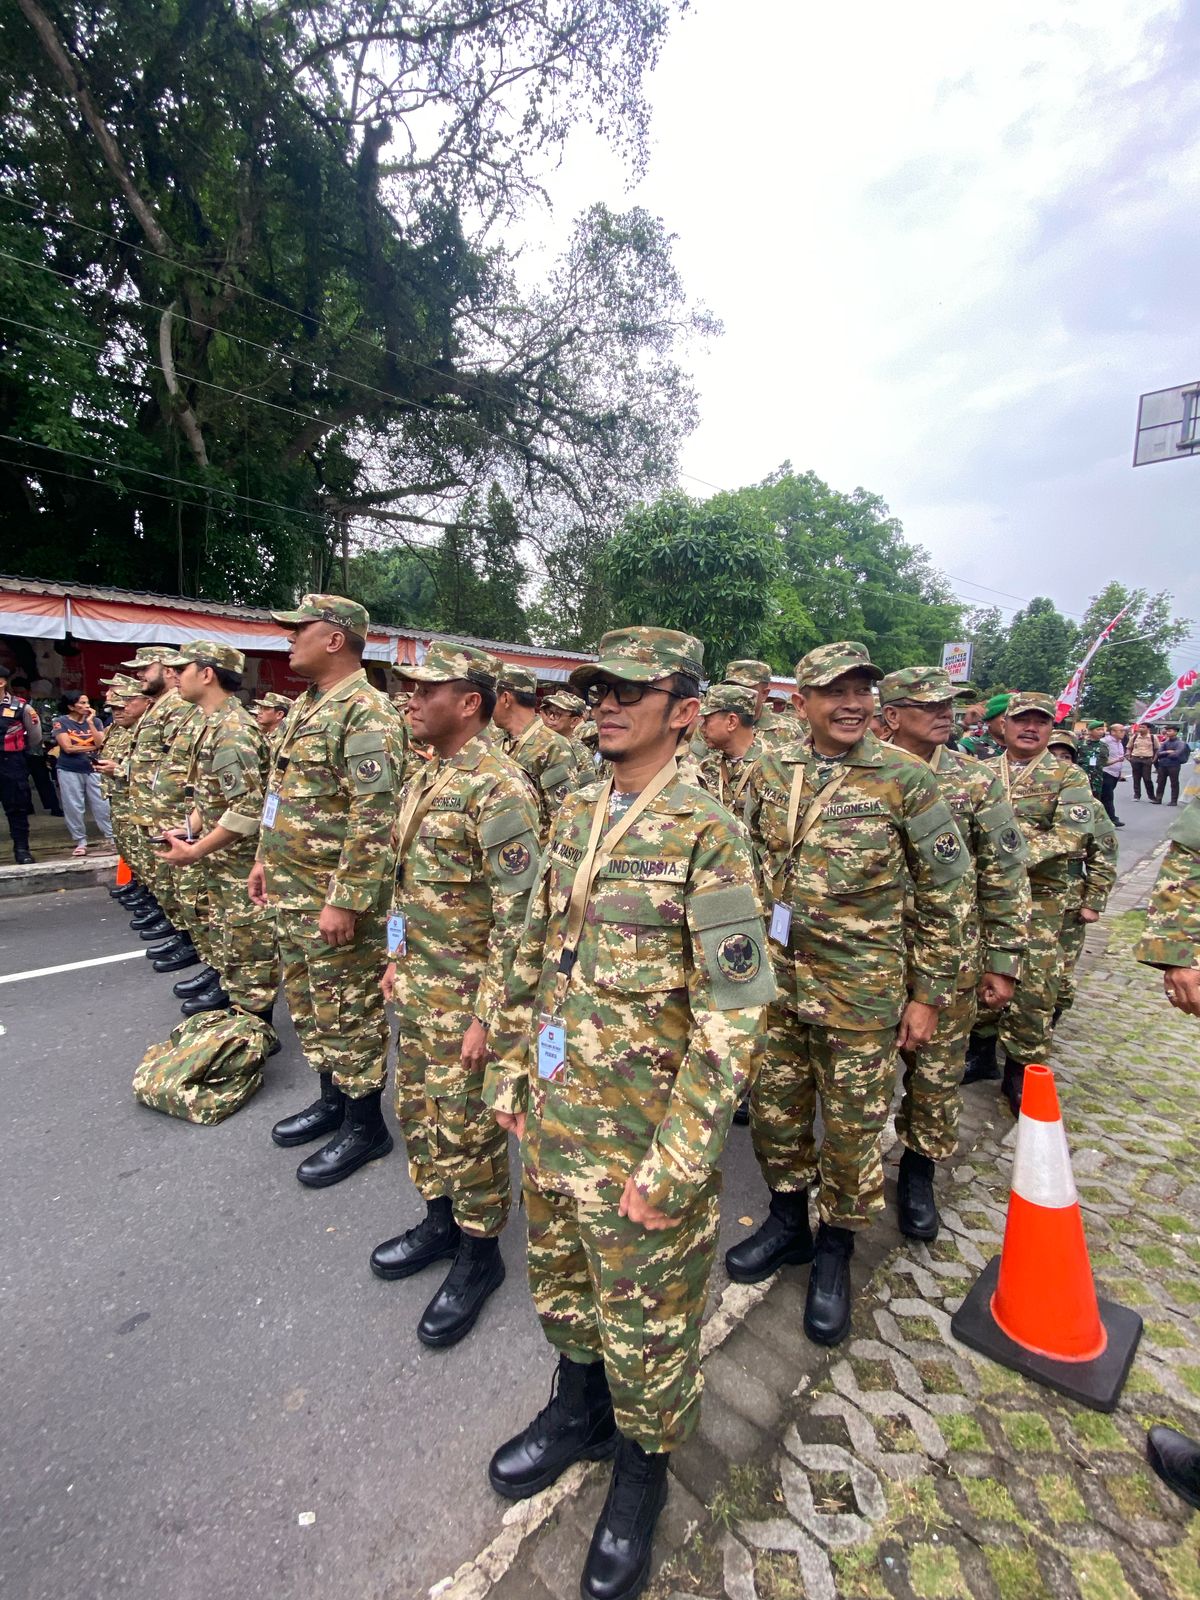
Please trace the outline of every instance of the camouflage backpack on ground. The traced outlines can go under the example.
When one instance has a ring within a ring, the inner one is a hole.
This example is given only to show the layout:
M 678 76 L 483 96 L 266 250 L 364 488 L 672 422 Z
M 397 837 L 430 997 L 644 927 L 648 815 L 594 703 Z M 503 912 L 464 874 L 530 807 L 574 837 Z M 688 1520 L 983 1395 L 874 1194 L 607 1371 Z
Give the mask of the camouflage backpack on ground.
M 198 1013 L 175 1027 L 168 1040 L 149 1048 L 133 1078 L 134 1096 L 145 1105 L 182 1119 L 212 1125 L 235 1113 L 262 1085 L 262 1066 L 276 1038 L 272 1029 L 257 1017 L 238 1010 Z

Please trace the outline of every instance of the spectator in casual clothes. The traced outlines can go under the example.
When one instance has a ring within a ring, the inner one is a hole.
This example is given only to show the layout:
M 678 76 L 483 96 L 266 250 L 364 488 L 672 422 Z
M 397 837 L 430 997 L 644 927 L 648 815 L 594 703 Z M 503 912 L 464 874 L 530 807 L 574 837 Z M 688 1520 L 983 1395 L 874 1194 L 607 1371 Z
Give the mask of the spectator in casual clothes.
M 1164 736 L 1159 744 L 1156 756 L 1157 788 L 1152 803 L 1161 804 L 1169 782 L 1171 793 L 1169 805 L 1177 806 L 1179 797 L 1180 771 L 1190 755 L 1189 746 L 1180 738 L 1178 727 L 1168 726 L 1164 731 Z
M 1153 767 L 1158 751 L 1159 741 L 1148 725 L 1135 722 L 1130 731 L 1126 752 L 1130 765 L 1133 784 L 1133 799 L 1141 800 L 1141 791 L 1144 784 L 1147 799 L 1152 801 L 1154 793 Z
M 114 848 L 109 802 L 102 796 L 99 776 L 93 771 L 93 761 L 104 744 L 105 731 L 99 717 L 93 712 L 87 694 L 72 691 L 61 698 L 59 715 L 53 720 L 52 733 L 58 749 L 57 766 L 59 792 L 68 829 L 75 842 L 74 856 L 81 857 L 87 854 L 85 806 L 89 807 L 109 849 Z
M 1124 827 L 1116 814 L 1114 801 L 1116 786 L 1124 777 L 1123 770 L 1126 757 L 1124 724 L 1111 724 L 1099 741 L 1107 758 L 1102 771 L 1101 802 L 1114 827 Z

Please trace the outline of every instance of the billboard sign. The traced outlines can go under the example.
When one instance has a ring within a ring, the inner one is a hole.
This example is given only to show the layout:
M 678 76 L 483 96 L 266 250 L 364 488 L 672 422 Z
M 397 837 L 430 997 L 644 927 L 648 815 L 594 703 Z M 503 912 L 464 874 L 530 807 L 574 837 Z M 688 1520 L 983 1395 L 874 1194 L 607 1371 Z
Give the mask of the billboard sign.
M 1190 456 L 1200 450 L 1200 380 L 1169 389 L 1147 393 L 1140 396 L 1133 462 L 1134 466 Z
M 962 642 L 944 643 L 943 648 L 942 665 L 953 683 L 965 683 L 970 681 L 973 658 L 973 642 Z

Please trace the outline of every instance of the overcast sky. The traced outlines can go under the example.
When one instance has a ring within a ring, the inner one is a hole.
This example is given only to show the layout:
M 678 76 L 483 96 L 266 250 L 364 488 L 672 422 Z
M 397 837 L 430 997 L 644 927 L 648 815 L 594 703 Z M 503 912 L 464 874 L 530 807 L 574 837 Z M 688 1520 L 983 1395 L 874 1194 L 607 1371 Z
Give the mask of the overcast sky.
M 558 227 L 592 198 L 647 205 L 678 234 L 677 259 L 688 290 L 724 321 L 725 336 L 688 357 L 700 391 L 701 424 L 682 453 L 683 486 L 698 494 L 757 481 L 787 458 L 845 490 L 861 485 L 880 494 L 966 598 L 1011 609 L 1038 593 L 1075 615 L 1108 579 L 1174 590 L 1178 611 L 1197 620 L 1176 670 L 1200 660 L 1200 459 L 1130 468 L 1138 394 L 1199 378 L 1200 14 L 1196 6 L 1120 0 L 966 6 L 933 0 L 866 0 L 852 7 L 784 0 L 698 0 L 694 12 L 676 21 L 651 85 L 653 148 L 646 177 L 630 191 L 617 164 L 591 140 L 577 139 L 550 185 Z

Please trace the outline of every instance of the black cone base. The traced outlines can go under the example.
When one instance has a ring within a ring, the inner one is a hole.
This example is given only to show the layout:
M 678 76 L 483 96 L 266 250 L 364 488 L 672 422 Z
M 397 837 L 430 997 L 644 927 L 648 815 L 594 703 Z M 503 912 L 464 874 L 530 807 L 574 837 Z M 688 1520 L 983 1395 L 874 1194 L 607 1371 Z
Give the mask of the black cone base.
M 1143 1328 L 1142 1318 L 1135 1311 L 1098 1297 L 1099 1313 L 1109 1341 L 1103 1353 L 1092 1361 L 1061 1361 L 1029 1351 L 1003 1333 L 992 1315 L 991 1302 L 998 1281 L 1000 1256 L 992 1258 L 957 1312 L 951 1317 L 951 1331 L 956 1339 L 994 1361 L 1097 1411 L 1112 1412 L 1116 1407 L 1127 1378 Z

